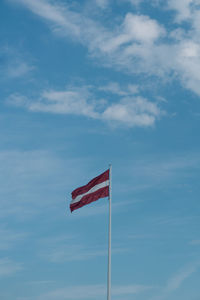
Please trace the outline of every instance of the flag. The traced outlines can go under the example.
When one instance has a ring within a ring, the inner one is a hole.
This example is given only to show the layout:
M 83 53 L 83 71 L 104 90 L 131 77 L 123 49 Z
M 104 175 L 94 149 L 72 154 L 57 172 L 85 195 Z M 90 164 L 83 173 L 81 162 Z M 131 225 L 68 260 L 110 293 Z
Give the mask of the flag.
M 97 200 L 100 198 L 103 198 L 109 196 L 109 169 L 103 173 L 93 179 L 87 184 L 74 190 L 71 194 L 72 194 L 72 200 L 70 204 L 70 206 L 71 212 L 81 207 Z

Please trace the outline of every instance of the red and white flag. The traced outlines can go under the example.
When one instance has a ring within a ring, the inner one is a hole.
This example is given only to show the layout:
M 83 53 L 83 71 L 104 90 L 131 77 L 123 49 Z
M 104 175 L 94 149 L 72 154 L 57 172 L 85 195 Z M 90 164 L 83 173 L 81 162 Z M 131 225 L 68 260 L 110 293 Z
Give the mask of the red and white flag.
M 100 198 L 103 198 L 109 196 L 109 169 L 103 173 L 93 179 L 87 184 L 74 190 L 71 194 L 72 194 L 72 200 L 70 204 L 70 206 L 71 212 L 81 207 L 97 200 Z

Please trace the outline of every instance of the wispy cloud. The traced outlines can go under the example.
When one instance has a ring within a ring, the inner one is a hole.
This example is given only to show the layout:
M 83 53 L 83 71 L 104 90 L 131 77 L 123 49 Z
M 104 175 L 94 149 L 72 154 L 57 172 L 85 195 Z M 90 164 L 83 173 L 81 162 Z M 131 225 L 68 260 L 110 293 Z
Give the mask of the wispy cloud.
M 40 243 L 41 250 L 40 255 L 46 259 L 47 260 L 53 263 L 61 263 L 73 261 L 80 261 L 85 260 L 92 259 L 99 256 L 103 256 L 107 253 L 105 249 L 89 248 L 79 243 L 77 243 L 74 237 L 68 238 L 60 236 L 61 237 L 52 237 L 47 239 L 43 239 Z
M 130 95 L 137 92 L 137 86 L 129 85 L 126 92 L 122 90 L 117 84 L 112 84 L 109 86 L 99 88 L 107 92 L 117 93 L 120 98 L 117 102 L 110 102 L 96 98 L 95 93 L 88 87 L 70 87 L 66 90 L 62 91 L 57 91 L 53 90 L 45 91 L 35 100 L 19 94 L 13 94 L 7 99 L 7 103 L 11 105 L 24 107 L 33 112 L 41 112 L 61 114 L 80 115 L 107 122 L 117 125 L 122 125 L 130 127 L 138 126 L 143 127 L 153 126 L 158 119 L 164 114 L 159 107 L 158 103 L 150 101 L 143 97 L 136 95 Z M 124 96 L 129 95 L 131 96 Z
M 110 122 L 120 122 L 125 124 L 130 127 L 138 126 L 141 127 L 146 127 L 154 125 L 155 121 L 162 115 L 161 111 L 155 103 L 153 103 L 142 97 L 137 97 L 131 98 L 133 97 L 128 97 L 123 99 L 118 103 L 112 104 L 108 107 L 106 109 L 103 113 L 103 119 L 107 120 Z
M 166 289 L 168 293 L 174 291 L 180 287 L 184 281 L 188 278 L 195 272 L 196 272 L 200 265 L 199 263 L 194 263 L 196 264 L 192 264 L 188 266 L 187 266 L 181 270 L 171 278 L 168 282 Z
M 80 286 L 70 287 L 54 290 L 44 294 L 38 297 L 37 300 L 43 299 L 44 300 L 48 299 L 49 300 L 74 299 L 98 299 L 101 297 L 106 296 L 106 287 L 103 285 L 86 285 L 84 286 Z M 134 295 L 139 294 L 149 289 L 152 289 L 152 287 L 143 285 L 129 285 L 125 286 L 113 286 L 112 291 L 112 295 L 115 296 L 119 296 Z
M 160 291 L 158 296 L 153 297 L 152 300 L 154 299 L 157 300 L 163 300 L 168 297 L 174 292 L 182 286 L 182 284 L 198 270 L 200 266 L 200 262 L 198 261 L 187 265 L 178 272 L 171 277 L 168 281 L 165 287 Z
M 95 20 L 88 16 L 86 8 L 81 10 L 82 5 L 73 9 L 64 3 L 60 4 L 46 0 L 9 0 L 23 5 L 49 23 L 52 30 L 79 42 L 87 47 L 91 56 L 98 57 L 100 62 L 108 66 L 113 67 L 133 73 L 144 73 L 148 76 L 153 75 L 166 78 L 179 78 L 183 86 L 193 91 L 198 94 L 200 94 L 199 82 L 200 78 L 200 55 L 199 30 L 200 26 L 199 17 L 199 1 L 195 0 L 173 1 L 169 0 L 167 8 L 176 12 L 176 19 L 179 23 L 179 27 L 168 32 L 162 24 L 146 15 L 139 14 L 127 13 L 122 21 L 117 18 L 114 20 L 113 29 L 105 26 L 101 20 Z M 192 25 L 186 29 L 179 21 L 186 20 Z M 105 6 L 105 1 L 98 1 L 100 6 Z M 138 1 L 129 1 L 133 3 L 138 3 Z
M 200 245 L 200 239 L 196 239 L 196 240 L 189 241 L 191 242 L 189 244 L 194 246 L 199 245 Z
M 200 4 L 200 1 L 198 0 L 184 0 L 180 1 L 176 0 L 168 0 L 168 8 L 173 10 L 176 11 L 176 22 L 178 22 L 178 23 L 189 19 L 190 20 L 193 16 L 193 15 L 196 11 L 197 6 Z
M 82 261 L 91 260 L 98 257 L 105 256 L 106 256 L 107 252 L 106 250 L 88 249 L 84 247 L 81 245 L 74 245 L 68 246 L 70 245 L 66 245 L 64 246 L 56 247 L 56 248 L 42 255 L 43 257 L 44 258 L 50 262 L 55 263 L 62 263 L 76 261 Z
M 21 264 L 17 263 L 13 261 L 8 258 L 4 258 L 0 259 L 0 277 L 10 276 L 14 274 L 23 269 Z
M 0 207 L 0 218 L 12 217 L 23 219 L 36 217 L 38 213 L 45 212 L 40 207 L 46 207 L 46 210 L 56 209 L 57 205 L 54 208 L 54 204 L 58 199 L 54 191 L 63 193 L 62 201 L 66 208 L 65 197 L 67 190 L 71 191 L 72 187 L 71 184 L 80 178 L 80 171 L 74 169 L 74 165 L 78 164 L 81 171 L 87 173 L 88 171 L 88 159 L 81 160 L 80 158 L 69 155 L 68 159 L 57 157 L 53 152 L 44 150 L 42 151 L 26 151 L 14 150 L 12 151 L 4 151 L 0 152 L 0 157 L 1 171 L 0 178 L 2 186 L 0 193 L 1 198 Z M 46 190 L 50 191 L 50 196 L 46 197 Z M 71 170 L 69 179 L 69 174 L 66 174 L 66 169 Z
M 94 0 L 99 7 L 103 9 L 105 9 L 108 5 L 110 1 L 111 0 Z
M 0 52 L 1 62 L 0 79 L 13 79 L 22 78 L 26 76 L 32 72 L 35 68 L 35 67 L 32 62 L 29 62 L 28 59 L 24 57 L 25 55 L 21 53 L 12 47 L 4 46 L 6 47 L 1 47 Z
M 123 164 L 120 168 L 120 172 L 124 173 L 126 177 L 126 182 L 129 182 L 130 179 L 134 184 L 131 188 L 130 185 L 128 190 L 149 189 L 155 186 L 158 188 L 171 184 L 175 185 L 180 184 L 180 178 L 182 183 L 182 184 L 186 183 L 186 187 L 190 187 L 191 183 L 183 181 L 185 179 L 189 179 L 191 175 L 194 170 L 199 170 L 199 166 L 200 158 L 199 154 L 195 152 L 188 152 L 184 153 L 173 153 L 173 155 L 163 157 L 162 155 L 154 157 L 155 156 L 149 157 L 150 156 L 145 157 L 141 160 L 134 161 L 133 163 L 130 163 L 130 159 L 127 163 L 123 162 Z M 126 185 L 123 186 L 123 184 L 119 182 L 119 186 L 121 190 L 125 192 L 127 189 Z
M 107 249 L 101 246 L 100 247 L 96 246 L 89 246 L 77 241 L 81 239 L 77 237 L 63 237 L 65 236 L 54 237 L 54 236 L 50 238 L 45 238 L 39 241 L 38 248 L 40 248 L 39 255 L 45 259 L 52 263 L 60 263 L 78 261 L 83 261 L 95 259 L 95 258 L 107 255 Z M 126 248 L 120 247 L 116 247 L 114 246 L 112 251 L 114 255 L 123 253 L 128 251 Z
M 120 96 L 131 96 L 135 95 L 139 93 L 139 85 L 129 84 L 125 86 L 121 86 L 119 83 L 115 82 L 111 82 L 103 86 L 98 87 L 99 90 L 102 91 L 103 91 Z

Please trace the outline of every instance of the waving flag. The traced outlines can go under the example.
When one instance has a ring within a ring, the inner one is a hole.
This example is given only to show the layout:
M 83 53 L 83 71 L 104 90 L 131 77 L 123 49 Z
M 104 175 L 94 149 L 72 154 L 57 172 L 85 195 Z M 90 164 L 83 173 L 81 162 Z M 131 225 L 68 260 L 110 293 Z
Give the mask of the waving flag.
M 103 198 L 109 196 L 109 169 L 103 173 L 93 179 L 87 184 L 74 190 L 72 193 L 72 202 L 71 200 L 70 206 L 71 212 L 81 207 L 97 200 L 100 198 Z

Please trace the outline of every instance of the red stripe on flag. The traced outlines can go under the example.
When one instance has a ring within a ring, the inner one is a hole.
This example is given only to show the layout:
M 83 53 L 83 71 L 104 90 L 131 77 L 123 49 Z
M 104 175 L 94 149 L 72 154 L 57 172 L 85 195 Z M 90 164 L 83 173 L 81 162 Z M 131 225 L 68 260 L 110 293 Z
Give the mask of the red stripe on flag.
M 79 195 L 83 194 L 87 192 L 93 187 L 96 185 L 108 180 L 109 180 L 109 169 L 107 170 L 103 173 L 93 179 L 87 184 L 74 190 L 71 194 L 72 194 L 72 199 L 74 199 Z
M 75 210 L 82 207 L 83 206 L 95 201 L 99 199 L 100 198 L 108 197 L 109 195 L 109 186 L 107 186 L 100 189 L 95 192 L 89 194 L 82 197 L 80 201 L 72 204 L 70 205 L 71 213 L 74 209 Z

